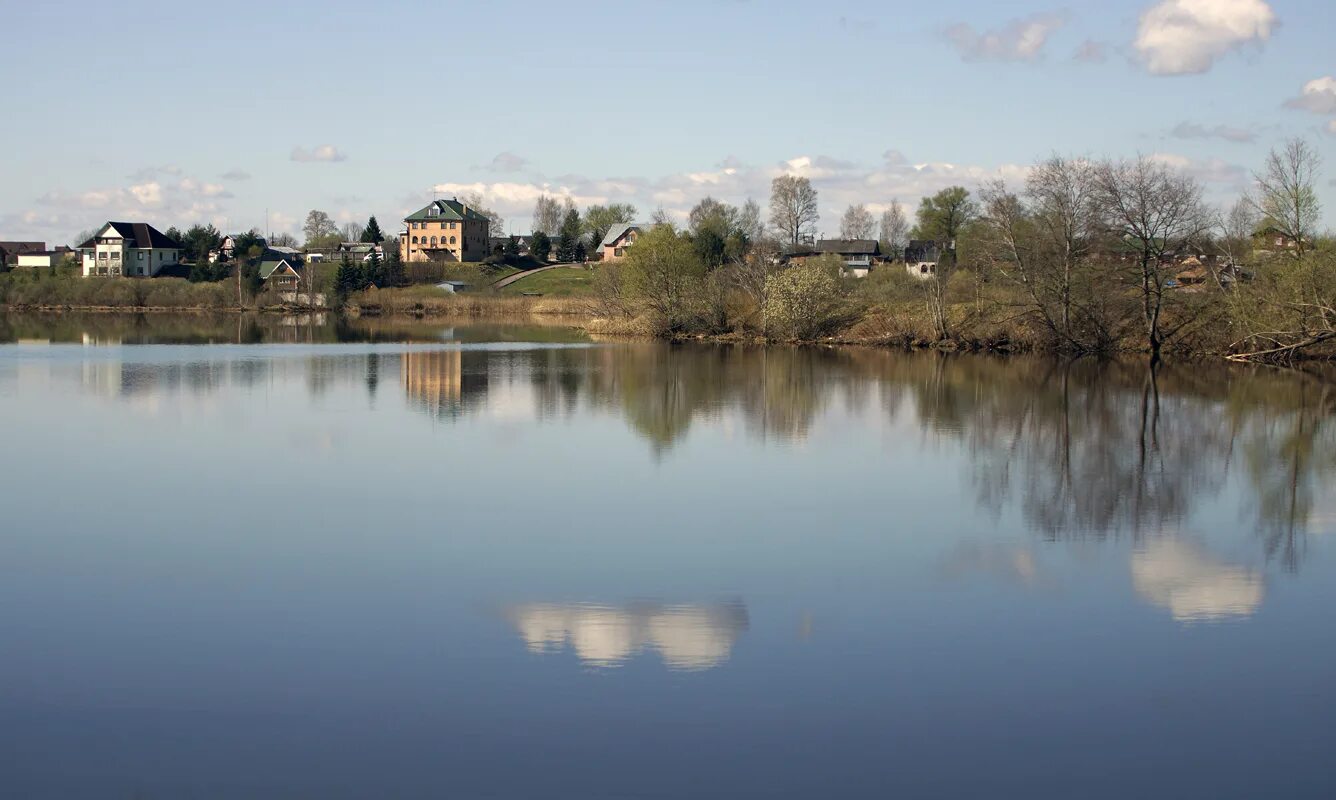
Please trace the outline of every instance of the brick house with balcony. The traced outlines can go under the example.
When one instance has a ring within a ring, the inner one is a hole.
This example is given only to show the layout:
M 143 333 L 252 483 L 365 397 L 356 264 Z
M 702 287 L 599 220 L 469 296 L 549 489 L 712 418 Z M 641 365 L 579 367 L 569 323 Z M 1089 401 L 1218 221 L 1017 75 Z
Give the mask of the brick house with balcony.
M 84 277 L 115 277 L 124 276 L 147 277 L 155 276 L 165 268 L 177 265 L 182 245 L 146 223 L 107 222 L 94 236 L 78 246 L 82 256 L 82 273 Z
M 404 219 L 405 230 L 399 235 L 400 258 L 406 263 L 428 261 L 479 262 L 489 255 L 489 218 L 454 198 L 447 200 L 437 200 Z

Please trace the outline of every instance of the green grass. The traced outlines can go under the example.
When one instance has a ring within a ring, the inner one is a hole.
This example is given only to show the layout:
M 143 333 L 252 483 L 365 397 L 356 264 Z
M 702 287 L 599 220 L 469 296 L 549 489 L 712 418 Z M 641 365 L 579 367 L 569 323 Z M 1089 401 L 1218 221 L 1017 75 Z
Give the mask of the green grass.
M 523 278 L 500 290 L 502 294 L 510 295 L 537 294 L 554 297 L 584 296 L 590 294 L 595 273 L 591 270 L 583 269 L 557 268 Z

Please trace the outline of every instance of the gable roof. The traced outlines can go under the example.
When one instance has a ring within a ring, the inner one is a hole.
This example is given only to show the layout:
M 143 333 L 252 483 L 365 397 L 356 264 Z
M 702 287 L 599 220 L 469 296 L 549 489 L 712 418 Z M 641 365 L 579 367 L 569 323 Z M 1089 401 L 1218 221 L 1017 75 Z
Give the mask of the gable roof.
M 873 239 L 843 240 L 821 240 L 816 243 L 815 248 L 817 252 L 844 255 L 880 255 L 879 241 Z
M 290 262 L 286 259 L 262 261 L 259 265 L 259 272 L 261 279 L 267 280 L 276 272 L 285 268 L 294 272 L 298 272 L 297 268 Z
M 488 217 L 453 198 L 449 200 L 435 200 L 430 204 L 405 218 L 404 222 L 417 221 L 460 221 L 467 220 L 488 221 Z
M 131 247 L 141 249 L 157 248 L 174 249 L 182 249 L 182 245 L 146 223 L 137 223 L 109 221 L 99 229 L 99 233 L 108 226 L 115 230 L 127 243 Z M 78 246 L 81 249 L 91 249 L 95 247 L 97 235 Z
M 614 245 L 619 239 L 632 230 L 639 232 L 643 231 L 645 226 L 639 223 L 624 223 L 613 225 L 605 236 L 600 246 L 603 247 Z

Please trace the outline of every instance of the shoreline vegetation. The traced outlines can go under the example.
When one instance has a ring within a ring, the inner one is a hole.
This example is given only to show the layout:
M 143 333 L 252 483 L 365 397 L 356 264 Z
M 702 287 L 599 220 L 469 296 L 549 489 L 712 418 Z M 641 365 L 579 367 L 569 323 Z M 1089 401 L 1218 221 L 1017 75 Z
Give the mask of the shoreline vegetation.
M 1318 153 L 1297 138 L 1270 154 L 1250 193 L 1223 213 L 1207 206 L 1197 179 L 1152 156 L 1123 161 L 1054 157 L 1031 167 L 1022 187 L 991 181 L 974 192 L 954 185 L 922 200 L 913 223 L 894 200 L 883 213 L 879 242 L 873 215 L 865 205 L 850 206 L 841 221 L 839 241 L 815 243 L 817 192 L 808 179 L 785 174 L 772 182 L 768 226 L 754 200 L 738 207 L 707 197 L 698 201 L 681 227 L 660 211 L 650 223 L 632 224 L 634 207 L 590 207 L 582 217 L 572 203 L 539 198 L 530 255 L 517 256 L 515 240 L 480 264 L 402 262 L 394 248 L 383 265 L 373 251 L 369 263 L 312 264 L 303 270 L 298 291 L 266 290 L 250 262 L 193 278 L 82 278 L 68 272 L 23 270 L 0 274 L 0 309 L 130 311 L 315 312 L 349 317 L 551 316 L 576 321 L 591 334 L 734 342 L 821 343 L 1083 356 L 1208 357 L 1279 364 L 1336 359 L 1336 238 L 1318 235 Z M 497 288 L 497 280 L 547 260 L 546 230 L 557 231 L 557 260 L 582 262 L 586 248 L 607 236 L 614 217 L 637 234 L 608 261 L 540 272 Z M 848 253 L 876 253 L 878 243 L 889 258 L 849 258 Z

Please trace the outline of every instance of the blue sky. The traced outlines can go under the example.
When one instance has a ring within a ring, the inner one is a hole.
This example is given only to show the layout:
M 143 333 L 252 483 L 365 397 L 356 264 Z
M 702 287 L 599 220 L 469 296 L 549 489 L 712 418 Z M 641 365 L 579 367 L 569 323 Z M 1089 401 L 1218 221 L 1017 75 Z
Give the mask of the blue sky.
M 1199 175 L 1215 202 L 1236 197 L 1269 148 L 1293 135 L 1307 136 L 1327 161 L 1321 184 L 1327 225 L 1336 224 L 1336 4 L 1323 0 L 1139 0 L 1124 3 L 956 0 L 925 3 L 698 0 L 665 4 L 594 2 L 283 3 L 174 4 L 128 0 L 112 13 L 85 0 L 43 5 L 2 0 L 8 52 L 2 67 L 12 107 L 23 110 L 0 130 L 9 157 L 0 162 L 0 238 L 63 241 L 110 218 L 150 221 L 162 228 L 203 220 L 234 231 L 255 226 L 297 232 L 306 211 L 319 207 L 343 222 L 376 214 L 387 229 L 433 196 L 478 192 L 506 218 L 510 232 L 526 232 L 535 195 L 571 194 L 579 204 L 620 200 L 680 214 L 706 194 L 738 202 L 751 195 L 764 205 L 770 180 L 784 171 L 810 176 L 821 194 L 821 230 L 834 233 L 845 205 L 863 201 L 876 210 L 895 199 L 913 206 L 925 192 L 1000 176 L 1019 184 L 1026 165 L 1053 152 L 1101 156 L 1157 155 Z

